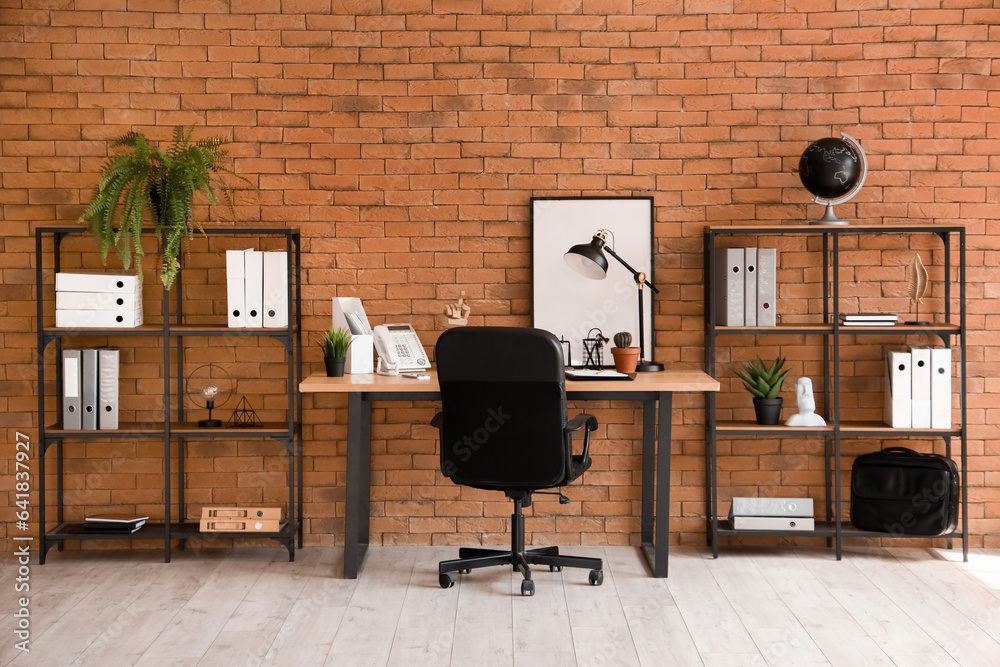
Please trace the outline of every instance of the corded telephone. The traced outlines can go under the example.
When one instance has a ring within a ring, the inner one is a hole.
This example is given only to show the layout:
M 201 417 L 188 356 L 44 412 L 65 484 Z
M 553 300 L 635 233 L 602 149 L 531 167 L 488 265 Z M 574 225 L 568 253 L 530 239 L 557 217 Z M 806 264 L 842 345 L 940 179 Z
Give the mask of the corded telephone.
M 387 324 L 374 327 L 374 344 L 379 356 L 377 368 L 377 373 L 385 375 L 395 375 L 401 372 L 421 370 L 430 368 L 430 363 L 422 345 L 416 333 L 410 324 Z

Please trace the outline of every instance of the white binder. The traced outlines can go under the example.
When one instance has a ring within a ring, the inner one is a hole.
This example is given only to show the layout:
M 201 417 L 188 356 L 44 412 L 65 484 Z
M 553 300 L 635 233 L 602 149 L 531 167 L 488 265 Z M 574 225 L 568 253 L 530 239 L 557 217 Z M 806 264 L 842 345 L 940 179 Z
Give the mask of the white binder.
M 931 348 L 931 428 L 938 429 L 952 429 L 952 349 L 943 347 Z
M 287 251 L 268 251 L 263 253 L 263 327 L 283 328 L 288 326 L 288 301 L 287 294 L 288 282 Z
M 782 517 L 760 516 L 735 516 L 732 520 L 733 528 L 737 530 L 764 530 L 813 531 L 815 527 L 815 520 L 811 517 Z
M 81 352 L 81 376 L 82 380 L 81 397 L 82 408 L 81 412 L 82 430 L 97 430 L 97 401 L 98 381 L 97 350 L 93 348 L 83 348 Z
M 910 346 L 911 360 L 911 424 L 913 428 L 931 428 L 931 349 L 926 346 Z
M 228 326 L 232 328 L 246 328 L 245 303 L 244 266 L 244 250 L 226 250 Z
M 759 276 L 758 267 L 758 249 L 754 247 L 744 248 L 744 326 L 757 326 L 758 322 L 757 317 L 758 285 Z
M 246 324 L 247 328 L 259 328 L 263 326 L 263 252 L 249 249 L 244 252 L 244 269 Z
M 92 310 L 115 311 L 133 311 L 142 309 L 142 303 L 141 290 L 132 294 L 107 292 L 82 292 L 60 291 L 56 293 L 55 305 L 57 310 Z
M 56 310 L 56 326 L 62 328 L 134 328 L 143 324 L 143 313 L 141 308 L 137 310 L 125 311 L 103 310 Z
M 99 430 L 117 430 L 119 426 L 119 348 L 101 348 L 97 350 L 98 358 L 98 413 L 97 422 Z
M 730 518 L 742 516 L 791 517 L 813 517 L 814 511 L 814 504 L 811 498 L 746 497 L 733 497 L 730 512 Z
M 885 353 L 885 394 L 884 419 L 887 424 L 894 428 L 911 428 L 911 354 L 907 351 L 887 349 Z
M 744 326 L 744 271 L 743 267 L 744 257 L 744 248 L 720 248 L 717 253 L 715 278 L 716 300 L 716 325 L 721 326 Z
M 141 292 L 141 284 L 137 276 L 133 275 L 103 274 L 86 274 L 61 272 L 56 274 L 55 285 L 55 291 L 90 292 L 100 292 L 130 293 Z
M 62 428 L 69 430 L 78 430 L 82 428 L 81 411 L 81 354 L 79 349 L 63 349 L 62 354 L 63 371 L 62 404 Z
M 757 248 L 757 326 L 776 326 L 776 248 Z

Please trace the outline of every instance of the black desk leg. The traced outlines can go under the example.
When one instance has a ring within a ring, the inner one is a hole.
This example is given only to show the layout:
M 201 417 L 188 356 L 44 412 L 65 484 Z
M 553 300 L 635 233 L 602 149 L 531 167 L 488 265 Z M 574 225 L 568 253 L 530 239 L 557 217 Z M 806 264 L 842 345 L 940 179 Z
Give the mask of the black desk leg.
M 642 483 L 641 496 L 641 542 L 644 551 L 652 549 L 654 542 L 654 530 L 655 510 L 654 499 L 656 474 L 655 467 L 656 455 L 655 408 L 656 400 L 644 400 L 643 405 L 643 434 L 641 476 Z M 649 558 L 650 567 L 653 567 L 653 558 Z
M 656 546 L 654 569 L 654 577 L 668 577 L 669 530 L 670 520 L 670 493 L 671 483 L 670 478 L 672 443 L 671 438 L 672 392 L 661 392 L 659 397 L 658 416 L 656 504 L 655 542 Z
M 663 578 L 668 576 L 670 488 L 671 426 L 672 392 L 660 392 L 658 410 L 655 414 L 652 401 L 644 401 L 643 440 L 642 538 L 642 549 L 653 570 L 653 577 Z M 654 413 L 659 424 L 657 429 L 654 425 Z M 655 511 L 649 513 L 649 506 L 652 502 Z M 655 429 L 655 443 L 652 437 Z
M 345 534 L 344 579 L 356 579 L 369 543 L 370 512 L 371 454 L 371 402 L 365 399 L 358 393 L 349 393 L 348 398 L 347 473 Z

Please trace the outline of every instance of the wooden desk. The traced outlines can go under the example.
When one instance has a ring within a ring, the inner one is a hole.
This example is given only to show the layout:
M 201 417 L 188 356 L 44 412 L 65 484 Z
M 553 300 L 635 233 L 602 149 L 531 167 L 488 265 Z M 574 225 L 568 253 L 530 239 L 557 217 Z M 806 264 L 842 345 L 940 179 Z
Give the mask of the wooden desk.
M 567 381 L 567 398 L 578 400 L 622 400 L 643 402 L 642 490 L 641 497 L 641 544 L 655 577 L 667 577 L 668 551 L 672 396 L 675 391 L 719 391 L 719 382 L 699 370 L 673 368 L 660 372 L 638 374 L 633 381 Z M 312 374 L 299 385 L 302 393 L 348 393 L 347 483 L 346 498 L 344 578 L 356 578 L 369 543 L 371 462 L 371 414 L 373 401 L 439 400 L 440 396 L 436 371 L 430 370 L 431 380 L 420 380 L 399 376 L 383 376 L 372 374 L 345 375 L 341 379 Z M 593 446 L 601 447 L 598 439 Z

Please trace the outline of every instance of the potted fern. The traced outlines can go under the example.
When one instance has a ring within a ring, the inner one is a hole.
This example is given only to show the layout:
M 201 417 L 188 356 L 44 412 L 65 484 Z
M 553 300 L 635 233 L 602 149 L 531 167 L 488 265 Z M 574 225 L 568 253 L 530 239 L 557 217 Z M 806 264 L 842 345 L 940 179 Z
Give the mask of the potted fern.
M 350 333 L 342 328 L 334 328 L 325 332 L 320 344 L 323 350 L 326 372 L 328 377 L 340 377 L 344 375 L 347 351 L 352 341 Z
M 640 351 L 638 347 L 631 347 L 632 338 L 631 333 L 622 331 L 617 333 L 613 336 L 614 346 L 610 349 L 614 359 L 616 371 L 623 373 L 635 373 Z
M 776 358 L 770 367 L 766 367 L 758 355 L 755 362 L 748 363 L 736 374 L 743 382 L 745 387 L 752 394 L 757 424 L 763 425 L 776 425 L 779 421 L 782 402 L 782 398 L 778 396 L 783 382 L 789 370 L 781 371 L 784 363 L 784 358 Z
M 203 192 L 211 205 L 226 204 L 235 218 L 232 190 L 220 177 L 225 173 L 248 183 L 247 179 L 237 175 L 224 164 L 227 154 L 223 147 L 227 140 L 220 137 L 192 141 L 191 130 L 178 127 L 174 130 L 172 143 L 165 151 L 150 144 L 146 137 L 138 132 L 129 132 L 111 144 L 111 149 L 122 149 L 110 157 L 104 166 L 90 203 L 79 220 L 88 222 L 100 245 L 103 262 L 112 246 L 127 270 L 134 262 L 140 277 L 143 252 L 140 238 L 145 225 L 152 222 L 152 229 L 162 249 L 160 280 L 167 290 L 171 288 L 180 267 L 179 256 L 182 242 L 191 238 L 193 229 L 201 230 L 201 224 L 191 217 L 195 192 Z

